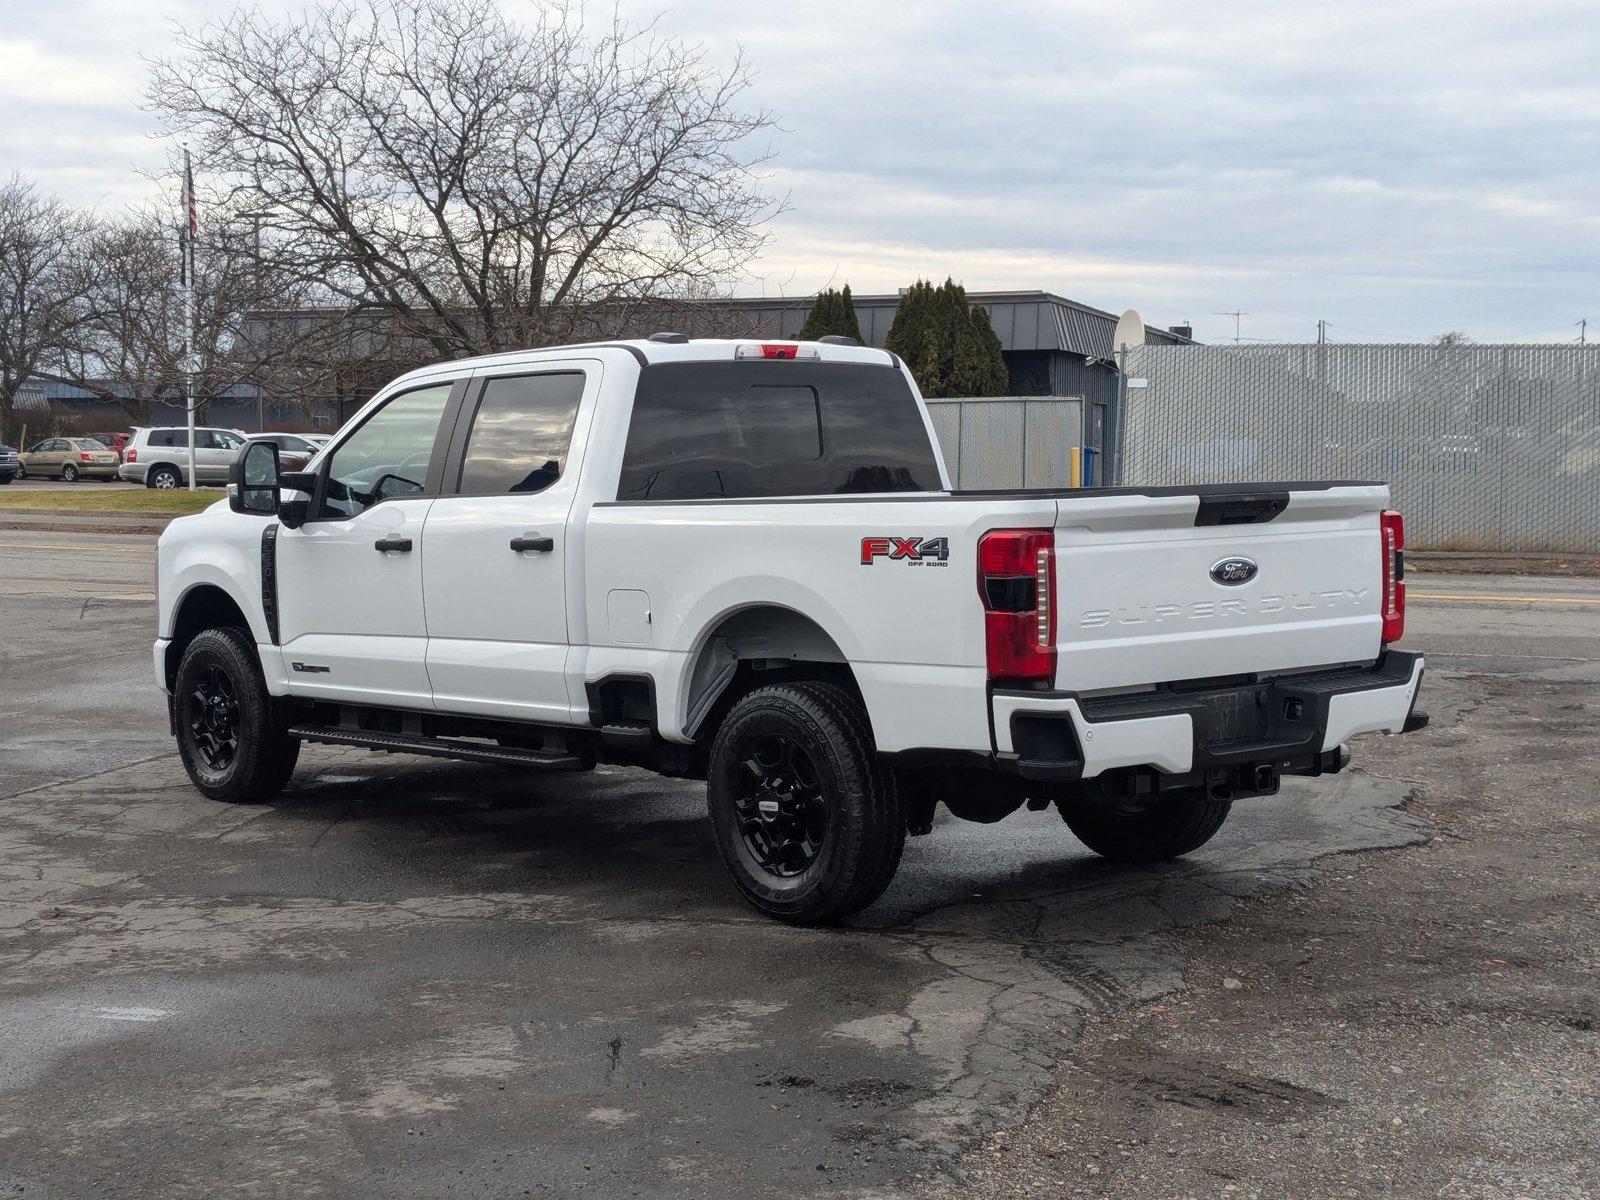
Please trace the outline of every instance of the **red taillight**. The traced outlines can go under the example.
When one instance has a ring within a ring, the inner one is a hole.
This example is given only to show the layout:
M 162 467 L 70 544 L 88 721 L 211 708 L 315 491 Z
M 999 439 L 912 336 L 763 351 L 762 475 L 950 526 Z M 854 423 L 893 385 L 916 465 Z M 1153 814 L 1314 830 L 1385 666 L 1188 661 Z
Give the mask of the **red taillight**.
M 793 360 L 798 358 L 813 359 L 820 359 L 820 353 L 816 347 L 799 345 L 794 343 L 763 343 L 759 344 L 741 344 L 736 348 L 735 355 L 736 359 L 752 359 L 757 358 L 779 360 Z
M 136 447 L 128 447 L 124 453 L 124 462 L 137 462 L 138 458 Z
M 1381 642 L 1387 644 L 1397 641 L 1403 636 L 1405 622 L 1404 541 L 1404 528 L 1402 515 L 1398 511 L 1384 510 L 1380 516 L 1380 533 L 1382 541 L 1382 595 L 1381 602 L 1382 624 Z
M 990 679 L 1012 682 L 1052 682 L 1056 669 L 1055 628 L 1054 539 L 1052 530 L 990 530 L 980 538 L 978 549 L 978 587 L 985 610 L 987 671 Z
M 89 463 L 93 462 L 93 455 L 88 452 L 80 452 L 80 460 L 85 463 Z

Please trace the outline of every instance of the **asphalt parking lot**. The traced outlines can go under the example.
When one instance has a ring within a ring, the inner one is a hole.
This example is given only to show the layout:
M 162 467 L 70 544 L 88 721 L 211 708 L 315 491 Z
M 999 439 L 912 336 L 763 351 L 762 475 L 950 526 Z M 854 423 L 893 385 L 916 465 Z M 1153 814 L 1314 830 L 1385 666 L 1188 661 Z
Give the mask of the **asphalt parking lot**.
M 1596 967 L 1600 579 L 1416 575 L 1407 645 L 1428 652 L 1430 729 L 1407 739 L 1362 738 L 1355 771 L 1239 805 L 1224 832 L 1200 853 L 1162 869 L 1116 869 L 1089 855 L 1049 811 L 984 827 L 947 821 L 911 843 L 891 892 L 845 928 L 796 931 L 756 917 L 738 901 L 703 830 L 703 788 L 618 768 L 570 777 L 310 747 L 282 800 L 253 809 L 212 805 L 186 786 L 149 676 L 154 539 L 7 529 L 0 539 L 0 1195 L 34 1196 L 984 1195 L 1590 1197 L 1600 1155 Z

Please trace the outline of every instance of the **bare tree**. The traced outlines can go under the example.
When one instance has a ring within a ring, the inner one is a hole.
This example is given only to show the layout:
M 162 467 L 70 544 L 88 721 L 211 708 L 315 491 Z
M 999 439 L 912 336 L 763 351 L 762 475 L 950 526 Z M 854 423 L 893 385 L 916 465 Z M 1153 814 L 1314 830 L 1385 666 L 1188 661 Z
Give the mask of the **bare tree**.
M 68 343 L 82 319 L 80 277 L 82 220 L 53 197 L 41 195 L 34 185 L 15 175 L 0 183 L 0 442 L 9 436 L 14 404 L 23 384 Z
M 758 137 L 772 125 L 769 114 L 742 109 L 750 75 L 741 59 L 719 71 L 700 50 L 616 19 L 596 30 L 564 3 L 542 5 L 531 25 L 513 21 L 491 0 L 355 0 L 276 22 L 252 9 L 180 36 L 181 55 L 153 62 L 149 98 L 170 132 L 189 136 L 206 171 L 235 208 L 264 213 L 265 254 L 350 314 L 385 319 L 395 340 L 415 339 L 437 358 L 599 335 L 671 300 L 717 295 L 764 244 L 764 222 L 777 208 L 764 192 Z
M 39 374 L 72 384 L 121 407 L 135 425 L 148 423 L 154 403 L 182 404 L 186 383 L 192 385 L 199 419 L 204 420 L 207 402 L 239 383 L 256 383 L 284 348 L 280 343 L 252 336 L 251 313 L 267 295 L 293 300 L 293 286 L 262 278 L 252 230 L 225 214 L 212 214 L 195 248 L 193 379 L 186 378 L 185 320 L 179 228 L 157 210 L 145 210 L 96 222 L 87 232 L 85 261 L 80 269 L 81 317 L 75 333 L 40 368 Z

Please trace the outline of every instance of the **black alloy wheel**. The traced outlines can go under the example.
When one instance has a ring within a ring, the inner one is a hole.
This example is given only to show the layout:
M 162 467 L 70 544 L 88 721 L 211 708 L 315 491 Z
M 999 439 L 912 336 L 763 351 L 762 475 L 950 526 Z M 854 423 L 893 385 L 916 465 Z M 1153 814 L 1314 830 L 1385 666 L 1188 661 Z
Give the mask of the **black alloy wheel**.
M 893 773 L 876 755 L 870 723 L 857 695 L 829 682 L 805 680 L 763 686 L 735 701 L 715 732 L 707 762 L 708 808 L 717 849 L 739 891 L 758 911 L 787 922 L 814 923 L 833 920 L 860 910 L 880 897 L 896 870 L 905 841 L 905 820 Z
M 209 798 L 227 802 L 257 802 L 280 793 L 292 774 L 300 748 L 299 741 L 288 736 L 289 721 L 286 707 L 268 693 L 251 636 L 244 628 L 211 628 L 196 635 L 184 652 L 177 671 L 172 694 L 174 722 L 180 756 L 193 785 Z
M 827 838 L 830 810 L 823 794 L 819 771 L 806 750 L 787 734 L 773 733 L 755 740 L 745 761 L 742 785 L 734 801 L 740 835 L 758 867 L 777 878 L 790 878 L 804 873 L 816 860 Z
M 197 675 L 193 688 L 185 700 L 185 712 L 196 750 L 207 767 L 214 771 L 225 771 L 239 754 L 240 714 L 236 686 L 219 665 L 209 665 Z

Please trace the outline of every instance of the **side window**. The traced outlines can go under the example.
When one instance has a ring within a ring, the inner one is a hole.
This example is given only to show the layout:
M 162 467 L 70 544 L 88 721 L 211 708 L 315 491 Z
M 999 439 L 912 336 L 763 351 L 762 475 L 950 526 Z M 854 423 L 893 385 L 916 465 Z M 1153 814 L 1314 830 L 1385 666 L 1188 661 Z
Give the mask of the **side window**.
M 440 421 L 454 385 L 448 382 L 404 392 L 390 399 L 355 431 L 335 452 L 330 462 L 319 516 L 353 516 L 383 500 L 414 495 L 424 490 Z
M 467 440 L 458 492 L 470 495 L 536 493 L 553 485 L 562 475 L 585 378 L 580 371 L 487 379 Z
M 230 452 L 239 450 L 243 443 L 243 439 L 230 431 L 222 430 L 210 430 L 205 434 L 199 435 L 204 439 L 200 445 L 207 445 L 211 448 Z
M 154 447 L 177 447 L 188 448 L 188 430 L 166 429 L 153 432 L 150 437 L 149 444 Z

